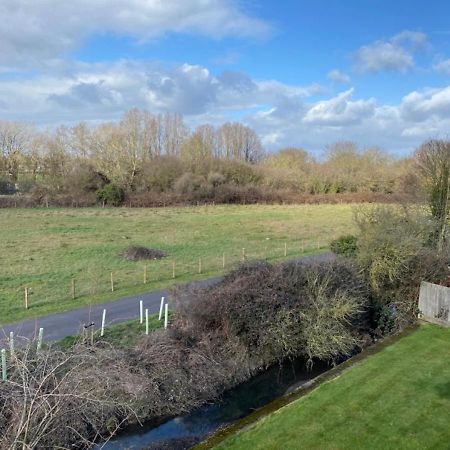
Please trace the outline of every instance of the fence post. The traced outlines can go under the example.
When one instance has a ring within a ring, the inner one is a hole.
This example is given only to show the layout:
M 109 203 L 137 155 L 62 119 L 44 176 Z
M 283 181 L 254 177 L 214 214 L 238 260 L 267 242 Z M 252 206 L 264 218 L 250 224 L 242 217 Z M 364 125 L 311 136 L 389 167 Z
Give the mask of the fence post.
M 72 278 L 71 283 L 71 289 L 72 299 L 75 299 L 76 297 L 76 295 L 75 280 L 76 279 Z
M 160 309 L 159 316 L 159 320 L 163 319 L 162 318 L 163 311 L 165 298 L 164 296 L 162 297 L 161 298 Z
M 175 261 L 173 261 L 172 266 L 172 278 L 175 279 Z
M 9 342 L 10 348 L 10 352 L 11 356 L 14 356 L 14 332 L 11 331 L 10 334 Z
M 286 258 L 287 254 L 287 244 L 285 241 L 284 248 L 284 255 Z
M 223 253 L 222 258 L 222 266 L 224 270 L 225 268 L 225 253 Z
M 203 259 L 199 258 L 199 264 L 198 273 L 201 274 L 202 272 L 202 260 Z
M 106 309 L 103 309 L 102 319 L 101 328 L 101 337 L 105 336 L 104 335 L 104 331 L 106 318 Z
M 111 292 L 114 292 L 114 285 L 113 272 L 111 272 L 110 276 Z
M 41 350 L 43 341 L 43 334 L 44 330 L 43 328 L 39 328 L 39 331 L 37 345 L 37 352 L 39 352 Z
M 28 309 L 28 287 L 25 287 L 25 309 Z
M 7 380 L 7 376 L 6 357 L 6 350 L 4 349 L 1 350 L 2 369 L 2 380 L 5 381 Z
M 140 324 L 143 324 L 143 317 L 144 319 L 143 314 L 144 314 L 143 307 L 143 302 L 144 301 L 140 300 Z
M 165 315 L 164 328 L 167 329 L 168 325 L 168 305 L 166 302 L 165 307 Z
M 145 331 L 147 336 L 149 333 L 149 322 L 148 309 L 145 309 L 145 328 L 146 326 Z

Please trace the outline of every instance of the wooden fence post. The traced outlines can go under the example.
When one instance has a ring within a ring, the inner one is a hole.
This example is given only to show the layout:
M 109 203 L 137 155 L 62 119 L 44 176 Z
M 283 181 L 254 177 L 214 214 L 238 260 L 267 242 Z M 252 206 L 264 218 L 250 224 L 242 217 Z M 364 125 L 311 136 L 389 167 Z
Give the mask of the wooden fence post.
M 25 309 L 28 309 L 28 287 L 25 287 Z
M 284 248 L 284 255 L 286 258 L 287 254 L 287 244 L 285 241 Z
M 114 292 L 114 285 L 113 272 L 111 272 L 110 276 L 111 292 Z
M 225 253 L 223 253 L 222 258 L 222 266 L 224 270 L 225 268 Z

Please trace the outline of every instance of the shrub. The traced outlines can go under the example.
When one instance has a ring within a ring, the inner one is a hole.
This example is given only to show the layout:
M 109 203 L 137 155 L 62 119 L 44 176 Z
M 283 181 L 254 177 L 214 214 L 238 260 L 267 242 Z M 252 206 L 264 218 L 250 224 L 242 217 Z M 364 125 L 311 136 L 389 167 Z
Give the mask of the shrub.
M 383 205 L 370 208 L 360 208 L 356 214 L 356 221 L 359 228 L 357 260 L 361 266 L 372 292 L 375 311 L 375 321 L 386 316 L 386 307 L 390 308 L 392 319 L 395 323 L 395 329 L 400 329 L 406 325 L 415 321 L 418 313 L 417 306 L 418 295 L 421 281 L 437 282 L 447 276 L 448 272 L 447 263 L 448 258 L 443 253 L 439 254 L 430 246 L 430 238 L 435 230 L 435 223 L 419 209 Z M 386 327 L 380 323 L 380 328 Z
M 188 172 L 182 175 L 174 184 L 174 191 L 181 194 L 191 194 L 200 189 L 204 180 L 200 177 Z
M 6 180 L 1 180 L 0 178 L 0 195 L 11 195 L 15 193 L 16 191 L 14 184 Z
M 332 241 L 330 247 L 332 252 L 336 254 L 341 255 L 347 257 L 355 257 L 357 252 L 357 238 L 352 235 L 344 235 Z
M 222 347 L 228 342 L 236 342 L 240 353 L 235 354 L 234 358 L 247 361 L 251 370 L 267 366 L 285 358 L 303 355 L 311 361 L 315 358 L 331 360 L 350 353 L 357 345 L 367 326 L 366 316 L 367 296 L 358 270 L 349 262 L 338 260 L 331 263 L 324 263 L 311 267 L 298 263 L 291 263 L 275 266 L 262 262 L 245 264 L 225 277 L 223 281 L 212 287 L 178 292 L 178 307 L 175 319 L 179 327 L 195 341 L 202 335 L 214 333 L 218 339 L 215 345 Z
M 75 195 L 84 193 L 95 192 L 100 190 L 110 183 L 110 180 L 102 173 L 98 171 L 91 165 L 87 163 L 80 163 L 72 168 L 66 176 L 64 182 L 65 192 L 69 192 Z
M 97 191 L 97 200 L 105 204 L 113 206 L 120 206 L 123 202 L 125 197 L 124 190 L 120 187 L 115 184 L 108 184 L 101 189 Z

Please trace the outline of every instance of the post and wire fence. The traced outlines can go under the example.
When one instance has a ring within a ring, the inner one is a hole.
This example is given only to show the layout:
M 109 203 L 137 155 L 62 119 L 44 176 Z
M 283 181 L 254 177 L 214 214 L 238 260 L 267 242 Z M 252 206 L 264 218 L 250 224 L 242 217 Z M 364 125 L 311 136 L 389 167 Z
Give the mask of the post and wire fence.
M 52 302 L 64 301 L 64 305 L 71 301 L 76 302 L 80 299 L 99 296 L 113 295 L 120 298 L 120 292 L 132 291 L 136 293 L 152 289 L 152 284 L 171 283 L 178 281 L 183 282 L 226 273 L 234 269 L 244 262 L 259 260 L 264 260 L 273 263 L 302 257 L 328 248 L 329 242 L 323 239 L 298 239 L 294 240 L 278 241 L 272 244 L 269 240 L 256 243 L 248 243 L 244 246 L 219 252 L 215 255 L 201 254 L 179 257 L 169 255 L 163 259 L 126 263 L 130 267 L 109 269 L 96 268 L 81 272 L 67 280 L 36 281 L 17 288 L 15 294 L 18 304 L 22 303 L 25 309 L 46 305 Z

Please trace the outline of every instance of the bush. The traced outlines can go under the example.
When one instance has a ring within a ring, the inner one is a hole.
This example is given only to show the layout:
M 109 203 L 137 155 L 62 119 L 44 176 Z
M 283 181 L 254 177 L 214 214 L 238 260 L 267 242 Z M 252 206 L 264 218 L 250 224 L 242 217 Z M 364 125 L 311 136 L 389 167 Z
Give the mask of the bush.
M 352 235 L 344 235 L 332 241 L 330 245 L 331 251 L 338 255 L 341 255 L 347 257 L 355 257 L 357 253 L 357 238 Z
M 360 208 L 356 215 L 356 221 L 359 228 L 357 260 L 360 264 L 372 293 L 375 312 L 375 322 L 381 319 L 383 323 L 376 323 L 374 327 L 387 328 L 384 324 L 387 314 L 395 323 L 394 329 L 400 329 L 407 325 L 416 321 L 418 311 L 417 307 L 420 284 L 423 280 L 436 282 L 447 277 L 448 273 L 448 258 L 444 253 L 439 254 L 430 246 L 431 242 L 430 238 L 435 230 L 435 223 L 419 209 L 383 205 L 370 208 Z M 391 313 L 386 313 L 386 308 L 390 308 Z
M 216 346 L 223 347 L 228 342 L 236 343 L 239 352 L 232 357 L 245 362 L 251 370 L 265 367 L 285 358 L 303 355 L 310 360 L 315 359 L 332 360 L 352 352 L 360 341 L 361 335 L 366 332 L 367 322 L 366 318 L 367 296 L 362 279 L 354 265 L 346 261 L 338 260 L 331 263 L 324 263 L 311 267 L 297 262 L 274 266 L 264 262 L 245 264 L 225 277 L 221 283 L 209 288 L 178 292 L 178 307 L 175 319 L 177 328 L 183 328 L 193 342 L 203 335 L 214 334 L 217 338 Z
M 124 190 L 120 187 L 114 184 L 108 184 L 101 189 L 97 191 L 97 200 L 105 204 L 113 206 L 121 206 L 125 198 Z
M 0 180 L 0 195 L 11 195 L 15 193 L 16 191 L 14 184 L 6 180 Z

